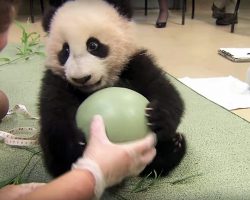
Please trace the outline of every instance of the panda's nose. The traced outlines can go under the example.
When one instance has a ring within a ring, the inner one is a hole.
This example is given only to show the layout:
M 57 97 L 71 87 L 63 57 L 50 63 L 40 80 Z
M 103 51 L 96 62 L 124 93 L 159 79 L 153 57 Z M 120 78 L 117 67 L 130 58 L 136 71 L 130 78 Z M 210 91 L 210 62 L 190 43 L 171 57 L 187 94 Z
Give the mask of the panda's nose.
M 90 80 L 91 79 L 91 75 L 86 75 L 88 76 L 85 76 L 81 78 L 72 78 L 73 81 L 79 84 L 84 84 Z

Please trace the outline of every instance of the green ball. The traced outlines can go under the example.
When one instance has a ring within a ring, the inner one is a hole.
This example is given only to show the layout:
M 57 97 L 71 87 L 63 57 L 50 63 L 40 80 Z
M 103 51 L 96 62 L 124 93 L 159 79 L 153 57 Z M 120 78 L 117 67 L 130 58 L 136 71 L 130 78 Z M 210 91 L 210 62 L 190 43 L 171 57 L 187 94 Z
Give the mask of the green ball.
M 89 132 L 91 121 L 94 115 L 98 114 L 102 116 L 104 120 L 106 132 L 109 140 L 115 143 L 126 142 L 135 140 L 140 139 L 144 137 L 148 134 L 149 130 L 147 124 L 147 120 L 145 114 L 145 109 L 148 101 L 145 97 L 138 93 L 132 90 L 126 88 L 114 87 L 110 87 L 98 91 L 94 93 L 85 100 L 80 106 L 77 111 L 76 117 L 76 121 L 78 128 L 84 132 L 88 141 L 89 136 Z

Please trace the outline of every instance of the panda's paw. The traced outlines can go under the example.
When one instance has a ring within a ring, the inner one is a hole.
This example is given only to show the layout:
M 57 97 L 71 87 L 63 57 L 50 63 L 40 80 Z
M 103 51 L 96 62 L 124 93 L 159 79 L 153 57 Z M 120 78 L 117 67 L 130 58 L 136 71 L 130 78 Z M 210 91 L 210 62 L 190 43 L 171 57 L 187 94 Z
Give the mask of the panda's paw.
M 182 150 L 182 144 L 184 140 L 184 138 L 180 133 L 176 133 L 172 140 L 172 141 L 174 145 L 173 152 L 178 152 L 181 148 Z
M 169 123 L 169 119 L 171 119 L 171 117 L 169 111 L 161 107 L 158 101 L 153 101 L 149 103 L 148 104 L 145 110 L 145 116 L 146 116 L 148 121 L 147 125 L 149 126 L 151 130 L 157 134 L 161 132 L 169 133 L 170 132 L 169 129 L 170 128 Z
M 152 162 L 148 165 L 146 167 L 140 175 L 143 176 L 147 176 L 151 171 L 155 171 L 162 176 L 164 176 L 168 175 L 171 170 L 178 166 L 181 161 L 183 158 L 186 152 L 186 147 L 187 147 L 185 135 L 183 135 L 179 133 L 175 133 L 173 137 L 171 139 L 162 141 L 157 143 L 156 148 L 157 152 L 156 156 Z

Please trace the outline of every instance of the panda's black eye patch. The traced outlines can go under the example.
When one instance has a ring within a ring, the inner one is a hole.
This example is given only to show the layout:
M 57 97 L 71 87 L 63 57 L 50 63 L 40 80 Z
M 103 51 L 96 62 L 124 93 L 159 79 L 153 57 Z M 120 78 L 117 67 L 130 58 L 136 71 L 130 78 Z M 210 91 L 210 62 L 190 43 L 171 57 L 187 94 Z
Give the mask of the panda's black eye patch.
M 93 37 L 91 37 L 87 40 L 86 45 L 87 51 L 93 55 L 98 57 L 100 58 L 104 58 L 108 56 L 109 50 L 108 46 L 102 43 L 97 39 Z
M 70 49 L 68 43 L 65 42 L 63 45 L 63 46 L 61 50 L 58 54 L 58 59 L 60 64 L 63 65 L 65 64 L 70 54 Z

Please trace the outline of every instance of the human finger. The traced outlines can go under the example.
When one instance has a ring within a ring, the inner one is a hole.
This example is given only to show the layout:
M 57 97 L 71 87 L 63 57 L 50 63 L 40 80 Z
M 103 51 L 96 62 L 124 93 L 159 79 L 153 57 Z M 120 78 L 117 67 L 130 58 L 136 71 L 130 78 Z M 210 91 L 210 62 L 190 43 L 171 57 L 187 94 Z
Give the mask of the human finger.
M 137 153 L 139 154 L 143 154 L 143 153 L 148 151 L 150 149 L 156 145 L 156 135 L 152 133 L 149 134 L 149 135 L 144 138 L 131 143 L 124 144 L 125 148 L 129 149 L 127 150 L 132 150 L 132 151 Z
M 147 165 L 148 163 L 152 162 L 152 161 L 156 155 L 156 149 L 154 148 L 150 149 L 149 151 L 142 155 L 140 159 L 143 165 Z
M 138 155 L 134 157 L 134 159 L 137 164 L 133 166 L 130 170 L 131 176 L 136 176 L 142 172 L 145 168 L 154 158 L 156 154 L 156 150 L 157 149 L 153 148 L 151 149 L 143 155 Z
M 95 115 L 92 120 L 90 127 L 90 140 L 94 138 L 98 138 L 99 141 L 105 142 L 109 142 L 109 139 L 108 139 L 106 134 L 105 127 L 103 119 L 101 115 Z

